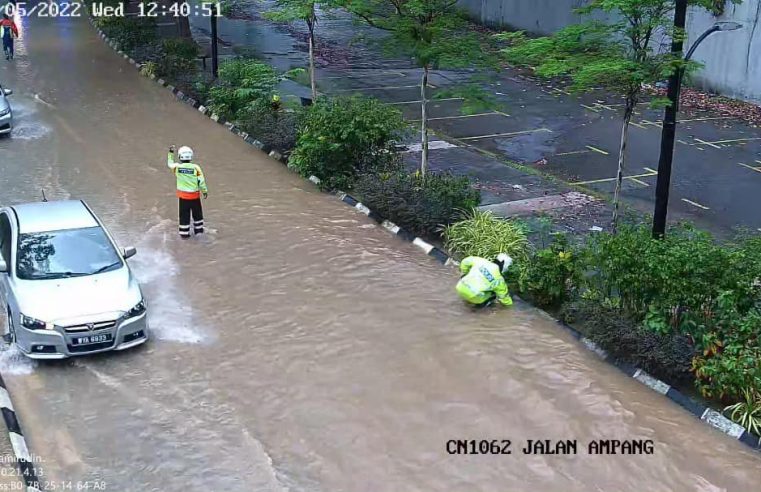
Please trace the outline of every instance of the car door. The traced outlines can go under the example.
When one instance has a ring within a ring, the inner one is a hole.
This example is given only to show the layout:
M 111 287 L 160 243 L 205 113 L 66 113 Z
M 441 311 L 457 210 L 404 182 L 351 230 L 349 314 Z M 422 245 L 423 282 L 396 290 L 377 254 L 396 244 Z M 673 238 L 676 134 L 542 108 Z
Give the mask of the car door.
M 10 218 L 6 211 L 0 211 L 0 254 L 6 263 L 8 268 L 8 272 L 0 273 L 0 295 L 3 307 L 8 306 L 8 299 L 10 287 L 9 282 L 9 278 L 12 261 L 11 257 L 12 235 L 12 230 Z

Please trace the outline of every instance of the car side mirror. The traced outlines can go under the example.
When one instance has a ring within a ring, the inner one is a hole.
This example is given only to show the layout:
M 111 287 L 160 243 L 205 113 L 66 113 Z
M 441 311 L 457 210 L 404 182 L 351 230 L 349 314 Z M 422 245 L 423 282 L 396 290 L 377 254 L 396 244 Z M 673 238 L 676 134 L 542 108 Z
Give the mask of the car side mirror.
M 127 247 L 123 249 L 122 255 L 124 259 L 127 259 L 135 255 L 137 252 L 135 247 Z
M 10 89 L 4 89 L 3 91 L 5 96 L 9 96 L 13 94 L 13 91 Z
M 0 259 L 0 273 L 7 273 L 8 271 L 8 266 L 5 260 L 1 258 Z

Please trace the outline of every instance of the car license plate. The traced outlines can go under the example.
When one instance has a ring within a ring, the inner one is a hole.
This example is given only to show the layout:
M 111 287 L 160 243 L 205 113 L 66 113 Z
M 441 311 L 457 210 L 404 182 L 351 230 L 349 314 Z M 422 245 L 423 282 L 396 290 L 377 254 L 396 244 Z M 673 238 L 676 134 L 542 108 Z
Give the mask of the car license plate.
M 96 334 L 85 336 L 80 336 L 74 337 L 72 341 L 72 345 L 84 345 L 95 344 L 112 341 L 112 334 L 108 333 L 106 334 Z

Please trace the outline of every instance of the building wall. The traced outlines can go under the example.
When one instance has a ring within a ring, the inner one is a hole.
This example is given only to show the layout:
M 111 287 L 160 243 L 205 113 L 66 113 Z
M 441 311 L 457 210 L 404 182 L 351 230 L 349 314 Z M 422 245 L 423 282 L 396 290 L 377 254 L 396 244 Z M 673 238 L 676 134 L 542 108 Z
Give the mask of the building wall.
M 736 31 L 715 33 L 705 40 L 696 50 L 693 59 L 702 63 L 705 67 L 693 76 L 693 82 L 700 87 L 729 96 L 761 103 L 761 28 L 759 24 L 761 17 L 761 0 L 746 0 L 740 5 L 728 5 L 724 15 L 718 18 L 705 11 L 695 9 L 688 12 L 688 33 L 690 41 L 695 39 L 718 20 L 739 22 L 745 25 L 743 29 Z
M 692 58 L 704 64 L 704 68 L 694 75 L 692 80 L 699 87 L 733 97 L 761 103 L 761 25 L 761 0 L 745 0 L 738 6 L 728 1 L 725 13 L 718 18 L 703 9 L 691 9 L 688 14 L 688 40 L 694 40 L 717 20 L 740 22 L 745 28 L 738 31 L 715 33 L 703 42 Z M 460 0 L 460 4 L 469 12 L 473 19 L 487 25 L 528 31 L 537 34 L 549 34 L 568 25 L 585 20 L 572 11 L 584 4 L 586 0 Z

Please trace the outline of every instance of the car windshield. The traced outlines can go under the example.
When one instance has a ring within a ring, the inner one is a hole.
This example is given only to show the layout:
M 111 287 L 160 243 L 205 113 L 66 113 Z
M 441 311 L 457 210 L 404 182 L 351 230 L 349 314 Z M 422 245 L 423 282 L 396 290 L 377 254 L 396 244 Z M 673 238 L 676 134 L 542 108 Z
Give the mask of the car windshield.
M 16 274 L 18 278 L 27 280 L 63 278 L 90 275 L 109 271 L 118 268 L 122 265 L 122 260 L 101 227 L 86 228 L 28 234 L 20 234 L 17 255 Z

